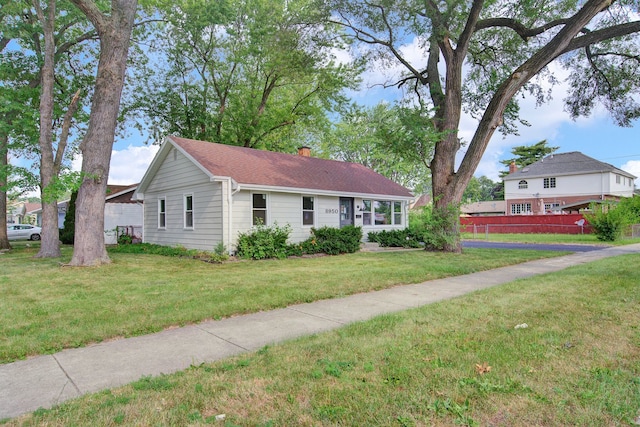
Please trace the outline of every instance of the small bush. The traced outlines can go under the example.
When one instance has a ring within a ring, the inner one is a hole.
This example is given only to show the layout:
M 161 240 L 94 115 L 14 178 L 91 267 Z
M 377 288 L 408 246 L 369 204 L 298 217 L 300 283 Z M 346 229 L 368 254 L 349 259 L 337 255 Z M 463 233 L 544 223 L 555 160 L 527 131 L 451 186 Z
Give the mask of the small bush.
M 368 241 L 377 243 L 383 247 L 392 247 L 415 248 L 421 247 L 420 237 L 419 235 L 415 235 L 412 229 L 407 228 L 403 230 L 389 230 L 391 231 L 384 230 L 377 232 L 368 232 Z
M 316 250 L 313 253 L 321 252 L 330 255 L 334 255 L 346 253 L 354 253 L 359 250 L 362 238 L 362 231 L 361 227 L 349 226 L 338 228 L 326 227 L 312 228 L 313 237 L 311 239 L 311 243 L 306 245 L 312 250 Z
M 292 228 L 288 225 L 281 227 L 276 224 L 272 226 L 261 225 L 254 226 L 254 229 L 246 233 L 240 233 L 238 237 L 237 248 L 237 253 L 239 257 L 249 259 L 258 259 L 277 258 L 281 259 L 288 256 L 288 248 L 287 241 Z
M 624 208 L 613 203 L 599 204 L 592 203 L 590 207 L 592 212 L 584 215 L 591 226 L 598 239 L 602 241 L 607 241 L 611 242 L 617 240 L 621 237 L 624 230 L 627 226 L 631 224 L 633 215 Z

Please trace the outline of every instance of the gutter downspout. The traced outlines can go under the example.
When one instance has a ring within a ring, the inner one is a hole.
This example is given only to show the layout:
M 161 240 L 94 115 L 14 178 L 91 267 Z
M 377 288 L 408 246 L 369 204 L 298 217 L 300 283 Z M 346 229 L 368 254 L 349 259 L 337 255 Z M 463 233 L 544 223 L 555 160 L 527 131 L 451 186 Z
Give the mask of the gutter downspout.
M 232 208 L 233 196 L 241 190 L 240 185 L 236 182 L 230 177 L 227 178 L 228 184 L 228 201 L 227 199 L 228 207 L 228 233 L 229 245 L 228 249 L 229 255 L 232 255 L 232 250 L 230 246 L 231 241 L 232 237 L 233 225 L 233 206 Z M 234 182 L 236 184 L 236 188 L 237 189 L 233 190 L 233 186 Z

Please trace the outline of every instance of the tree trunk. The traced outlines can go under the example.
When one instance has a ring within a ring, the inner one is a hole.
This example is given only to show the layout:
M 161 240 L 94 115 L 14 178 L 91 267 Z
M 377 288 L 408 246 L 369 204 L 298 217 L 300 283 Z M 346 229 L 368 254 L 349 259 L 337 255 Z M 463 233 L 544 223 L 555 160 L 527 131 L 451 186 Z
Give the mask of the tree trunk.
M 74 250 L 70 265 L 75 266 L 92 266 L 110 262 L 104 243 L 104 214 L 106 191 L 110 162 L 126 68 L 126 64 L 132 29 L 138 0 L 112 0 L 111 16 L 104 16 L 91 0 L 72 0 L 87 16 L 97 29 L 100 39 L 100 54 L 94 94 L 90 114 L 88 130 L 80 147 L 83 157 L 81 173 L 84 177 L 78 192 L 75 221 L 75 235 Z
M 11 249 L 7 234 L 7 197 L 6 186 L 8 182 L 8 135 L 0 135 L 0 250 Z
M 38 2 L 34 2 L 39 20 L 42 24 L 45 42 L 44 62 L 41 71 L 41 90 L 39 111 L 40 115 L 39 143 L 40 149 L 40 162 L 42 213 L 42 223 L 41 246 L 36 258 L 55 258 L 60 257 L 59 235 L 57 209 L 57 200 L 52 194 L 48 194 L 47 189 L 57 176 L 54 165 L 53 146 L 54 66 L 55 45 L 54 32 L 55 8 L 56 4 L 55 0 L 49 0 L 46 18 Z

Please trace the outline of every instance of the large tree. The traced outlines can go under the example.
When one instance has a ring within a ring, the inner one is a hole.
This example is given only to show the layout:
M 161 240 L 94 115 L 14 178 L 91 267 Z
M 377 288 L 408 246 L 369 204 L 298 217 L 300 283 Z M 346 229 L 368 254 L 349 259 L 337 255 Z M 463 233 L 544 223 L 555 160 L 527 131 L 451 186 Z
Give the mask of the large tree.
M 433 155 L 434 141 L 435 134 L 430 127 L 430 120 L 421 109 L 381 103 L 373 107 L 352 106 L 330 130 L 326 132 L 320 144 L 323 154 L 328 157 L 361 164 L 412 190 L 417 195 L 430 190 L 430 175 L 426 163 Z
M 291 134 L 300 136 L 304 129 L 324 128 L 328 122 L 326 114 L 344 101 L 342 90 L 354 84 L 356 73 L 349 67 L 339 64 L 334 57 L 335 47 L 340 42 L 334 26 L 322 25 L 309 0 L 231 0 L 220 3 L 203 0 L 175 2 L 160 12 L 167 22 L 162 37 L 155 41 L 152 50 L 162 65 L 148 81 L 146 90 L 138 92 L 138 106 L 143 113 L 143 122 L 153 129 L 152 135 L 177 134 L 184 137 L 275 151 L 285 151 L 297 148 Z
M 58 211 L 57 202 L 59 193 L 58 186 L 67 144 L 71 120 L 77 109 L 80 97 L 79 89 L 72 98 L 70 107 L 64 115 L 59 143 L 54 149 L 54 136 L 55 122 L 54 111 L 55 103 L 54 96 L 56 44 L 55 40 L 56 0 L 48 0 L 46 7 L 42 7 L 39 0 L 33 0 L 33 4 L 37 18 L 42 27 L 44 43 L 42 65 L 40 69 L 41 81 L 41 89 L 39 105 L 40 124 L 39 129 L 40 175 L 40 182 L 42 206 L 42 234 L 41 247 L 36 257 L 60 257 Z
M 109 13 L 100 9 L 99 4 L 91 0 L 71 0 L 86 16 L 94 26 L 100 41 L 100 51 L 94 91 L 87 132 L 80 146 L 82 157 L 82 182 L 78 191 L 76 210 L 76 226 L 74 250 L 70 264 L 74 266 L 84 266 L 97 265 L 110 262 L 104 243 L 104 213 L 106 189 L 112 149 L 114 142 L 131 36 L 138 0 L 111 0 Z
M 412 85 L 416 93 L 428 98 L 434 107 L 433 125 L 441 134 L 430 164 L 436 210 L 444 214 L 451 211 L 450 206 L 458 204 L 494 133 L 499 128 L 505 132 L 513 131 L 518 119 L 517 94 L 531 93 L 542 103 L 547 95 L 545 82 L 556 82 L 549 65 L 559 59 L 572 70 L 569 80 L 571 90 L 566 100 L 570 112 L 575 116 L 589 113 L 598 100 L 609 109 L 619 124 L 628 125 L 640 115 L 640 107 L 630 93 L 637 89 L 640 78 L 640 63 L 638 59 L 640 23 L 637 19 L 638 5 L 633 1 L 591 0 L 576 2 L 572 0 L 543 0 L 535 2 L 510 1 L 412 0 L 319 0 L 332 13 L 332 20 L 346 27 L 355 41 L 370 47 L 371 54 L 402 66 L 406 73 L 397 85 Z M 463 110 L 478 118 L 478 127 L 466 145 L 464 155 L 456 168 L 456 156 L 461 146 L 458 131 Z M 418 63 L 402 47 L 415 40 L 424 54 Z M 459 240 L 453 240 L 445 249 L 451 251 L 461 251 Z M 454 235 L 457 219 L 452 217 L 450 223 L 451 231 Z
M 40 256 L 55 256 L 59 253 L 57 234 L 57 209 L 55 199 L 60 193 L 52 188 L 59 182 L 60 174 L 65 169 L 66 151 L 66 139 L 70 132 L 70 122 L 73 109 L 65 111 L 65 105 L 77 106 L 79 102 L 77 90 L 91 85 L 91 75 L 92 61 L 87 61 L 93 50 L 85 44 L 81 49 L 80 44 L 93 39 L 96 35 L 78 9 L 65 0 L 52 1 L 18 0 L 3 5 L 0 15 L 2 26 L 0 49 L 0 93 L 4 105 L 0 112 L 0 151 L 2 155 L 0 162 L 0 208 L 6 201 L 6 192 L 20 184 L 23 191 L 32 190 L 40 186 L 41 191 L 48 194 L 49 206 L 43 206 L 43 241 L 40 252 Z M 14 158 L 33 162 L 34 168 L 19 168 L 8 164 L 6 156 L 10 151 Z M 4 209 L 0 209 L 0 246 L 3 246 L 6 217 Z M 91 91 L 83 90 L 85 98 Z M 8 178 L 11 171 L 14 178 Z

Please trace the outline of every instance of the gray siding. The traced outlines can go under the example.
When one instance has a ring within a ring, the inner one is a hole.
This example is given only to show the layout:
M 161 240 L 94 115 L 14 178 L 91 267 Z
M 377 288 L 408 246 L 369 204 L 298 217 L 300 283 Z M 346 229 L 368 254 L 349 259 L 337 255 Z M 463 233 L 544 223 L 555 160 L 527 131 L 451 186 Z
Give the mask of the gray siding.
M 185 157 L 173 148 L 160 167 L 145 193 L 144 206 L 144 242 L 173 246 L 181 245 L 187 248 L 212 251 L 223 238 L 222 221 L 223 197 L 222 184 L 218 182 L 210 182 L 209 177 Z M 184 197 L 189 194 L 193 196 L 193 229 L 184 228 Z M 166 227 L 162 229 L 158 227 L 158 200 L 164 197 L 166 201 Z

